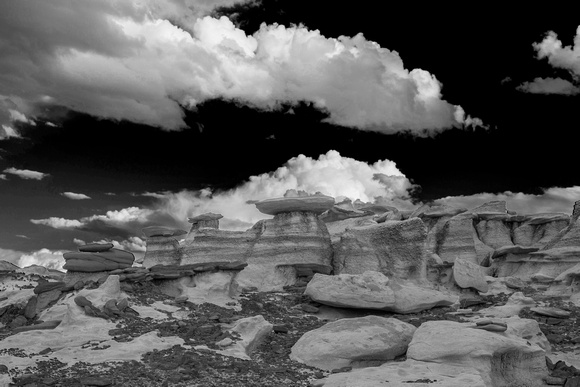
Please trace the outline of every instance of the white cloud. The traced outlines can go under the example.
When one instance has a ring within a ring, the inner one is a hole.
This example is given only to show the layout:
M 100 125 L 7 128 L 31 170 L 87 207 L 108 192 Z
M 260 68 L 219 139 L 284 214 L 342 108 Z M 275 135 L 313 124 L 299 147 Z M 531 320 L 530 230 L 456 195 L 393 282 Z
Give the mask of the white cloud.
M 20 124 L 25 124 L 33 126 L 36 126 L 35 121 L 28 117 L 22 110 L 29 110 L 28 105 L 25 101 L 18 97 L 13 96 L 10 98 L 0 94 L 0 141 L 12 138 L 23 138 L 15 127 Z
M 19 258 L 17 265 L 23 268 L 32 265 L 36 265 L 43 266 L 50 269 L 54 269 L 63 271 L 63 266 L 65 263 L 63 256 L 64 251 L 52 251 L 48 249 L 44 248 L 35 252 L 24 254 Z
M 525 82 L 516 88 L 519 90 L 525 92 L 539 94 L 550 94 L 573 95 L 580 93 L 580 88 L 569 81 L 561 78 L 541 78 L 537 77 L 531 82 Z
M 7 180 L 7 176 L 4 174 L 0 174 L 0 180 Z
M 28 179 L 35 180 L 41 180 L 49 176 L 49 174 L 44 173 L 36 171 L 28 170 L 24 169 L 24 170 L 11 167 L 4 170 L 3 172 L 15 175 L 23 179 L 30 180 Z
M 11 15 L 0 22 L 0 43 L 5 47 L 0 64 L 0 86 L 8 94 L 18 95 L 31 106 L 38 108 L 47 102 L 101 117 L 118 120 L 123 119 L 173 130 L 184 127 L 182 107 L 193 109 L 201 102 L 214 98 L 230 99 L 263 109 L 275 109 L 282 103 L 310 102 L 329 113 L 329 122 L 340 125 L 384 132 L 410 130 L 418 134 L 464 124 L 475 125 L 478 121 L 465 115 L 461 108 L 442 100 L 441 84 L 434 75 L 421 69 L 406 69 L 398 53 L 379 46 L 362 36 L 330 38 L 301 26 L 288 27 L 264 24 L 249 37 L 227 18 L 198 17 L 208 12 L 217 4 L 231 5 L 235 1 L 135 1 L 115 0 L 100 2 L 54 0 L 49 2 L 0 2 L 0 14 Z M 34 41 L 42 50 L 28 49 L 27 41 Z
M 81 193 L 67 192 L 62 192 L 61 195 L 73 200 L 84 200 L 91 199 L 90 197 L 86 195 Z
M 10 126 L 2 124 L 1 126 L 0 135 L 0 140 L 4 140 L 10 138 L 21 138 L 21 136 L 17 130 Z
M 46 219 L 31 219 L 30 221 L 34 224 L 47 226 L 58 229 L 70 229 L 82 227 L 83 223 L 81 221 L 55 217 L 51 217 Z
M 536 194 L 515 193 L 508 191 L 501 193 L 483 193 L 465 196 L 452 196 L 439 199 L 434 202 L 438 203 L 447 204 L 470 209 L 489 201 L 498 200 L 506 200 L 508 209 L 516 211 L 519 214 L 526 214 L 550 212 L 554 212 L 571 213 L 574 205 L 575 201 L 580 200 L 580 185 L 566 188 L 556 187 L 545 189 L 542 194 L 534 195 Z
M 26 253 L 19 251 L 13 250 L 0 248 L 0 261 L 6 261 L 14 264 L 18 264 L 18 261 L 21 256 Z
M 563 46 L 562 41 L 557 38 L 557 34 L 552 31 L 548 32 L 548 33 L 542 42 L 533 45 L 537 52 L 538 59 L 546 58 L 552 66 L 569 70 L 574 75 L 579 78 L 580 74 L 580 25 L 577 29 L 573 46 Z

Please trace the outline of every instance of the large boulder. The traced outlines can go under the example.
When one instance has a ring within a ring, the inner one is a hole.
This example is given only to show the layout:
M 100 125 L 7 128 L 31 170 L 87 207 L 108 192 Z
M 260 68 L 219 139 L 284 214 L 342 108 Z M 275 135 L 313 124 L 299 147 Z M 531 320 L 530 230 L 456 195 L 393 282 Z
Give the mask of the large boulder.
M 305 290 L 304 294 L 309 296 L 317 302 L 327 305 L 338 307 L 370 309 L 378 309 L 382 310 L 394 307 L 395 303 L 395 295 L 393 291 L 388 285 L 389 279 L 381 273 L 372 271 L 368 271 L 360 275 L 356 275 L 342 274 L 334 276 L 316 274 L 308 284 Z
M 312 195 L 314 196 L 294 197 L 287 197 L 267 199 L 259 201 L 255 203 L 257 209 L 264 214 L 274 215 L 291 212 L 309 212 L 315 214 L 321 214 L 334 206 L 334 198 L 323 195 Z
M 449 306 L 457 302 L 457 296 L 447 294 L 431 289 L 421 287 L 409 281 L 397 279 L 391 281 L 381 273 L 369 271 L 359 275 L 342 274 L 333 276 L 316 274 L 309 283 L 305 291 L 314 301 L 331 306 L 357 309 L 361 308 L 374 309 L 404 314 L 417 312 L 439 306 Z
M 423 386 L 436 387 L 487 387 L 483 379 L 475 368 L 467 366 L 461 366 L 428 362 L 424 362 L 408 359 L 403 362 L 390 362 L 377 367 L 370 367 L 352 370 L 353 371 L 331 374 L 324 382 L 323 387 L 371 387 L 386 386 L 415 387 Z
M 292 348 L 290 358 L 295 361 L 325 370 L 337 369 L 349 366 L 372 365 L 381 364 L 398 356 L 404 354 L 416 328 L 412 325 L 393 318 L 387 318 L 375 316 L 343 319 L 329 323 L 317 329 L 305 333 Z
M 422 220 L 418 218 L 413 218 L 403 221 L 391 221 L 369 226 L 349 229 L 341 236 L 340 242 L 335 245 L 334 258 L 334 274 L 361 274 L 367 271 L 379 271 L 390 277 L 409 279 L 424 279 L 426 270 L 425 246 L 427 234 L 427 230 Z
M 458 257 L 455 261 L 453 268 L 453 276 L 457 285 L 462 288 L 472 288 L 484 293 L 488 291 L 488 285 L 480 266 L 474 263 Z
M 509 337 L 502 333 L 491 332 L 481 329 L 473 329 L 474 325 L 469 323 L 460 323 L 449 321 L 430 321 L 422 324 L 415 333 L 407 351 L 407 358 L 421 361 L 439 363 L 448 363 L 476 368 L 488 386 L 544 386 L 543 378 L 548 375 L 545 358 L 546 354 L 543 349 L 522 339 Z
M 97 252 L 69 252 L 62 254 L 66 262 L 63 268 L 70 271 L 85 272 L 92 272 L 109 271 L 131 267 L 135 258 L 133 254 L 123 250 L 113 248 L 109 250 Z

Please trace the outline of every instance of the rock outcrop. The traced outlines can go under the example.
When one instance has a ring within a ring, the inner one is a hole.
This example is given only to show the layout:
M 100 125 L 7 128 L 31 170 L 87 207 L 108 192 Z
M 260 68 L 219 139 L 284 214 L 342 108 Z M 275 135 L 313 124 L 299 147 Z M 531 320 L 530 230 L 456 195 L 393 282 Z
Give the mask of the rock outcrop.
M 319 215 L 330 209 L 334 206 L 334 198 L 322 195 L 312 195 L 314 196 L 292 197 L 275 198 L 262 200 L 255 203 L 257 209 L 264 214 L 275 215 L 282 213 L 297 212 L 308 212 Z
M 353 366 L 369 366 L 381 364 L 405 353 L 408 345 L 416 329 L 413 325 L 401 321 L 397 319 L 374 316 L 369 316 L 358 318 L 342 319 L 327 324 L 317 329 L 308 332 L 301 337 L 292 348 L 290 359 L 325 370 L 330 370 Z
M 219 219 L 223 218 L 223 215 L 214 213 L 206 213 L 193 217 L 188 218 L 188 222 L 192 224 L 191 228 L 190 233 L 194 231 L 199 230 L 204 228 L 208 228 L 219 229 Z
M 427 230 L 424 223 L 418 217 L 403 221 L 392 221 L 370 226 L 348 229 L 341 237 L 340 242 L 336 244 L 334 254 L 334 274 L 361 274 L 367 271 L 378 271 L 388 276 L 406 279 L 416 279 L 425 278 L 426 266 L 426 260 L 424 247 L 427 235 Z
M 474 263 L 458 257 L 455 261 L 453 268 L 453 276 L 457 285 L 462 288 L 472 288 L 484 293 L 488 291 L 488 285 L 480 266 Z

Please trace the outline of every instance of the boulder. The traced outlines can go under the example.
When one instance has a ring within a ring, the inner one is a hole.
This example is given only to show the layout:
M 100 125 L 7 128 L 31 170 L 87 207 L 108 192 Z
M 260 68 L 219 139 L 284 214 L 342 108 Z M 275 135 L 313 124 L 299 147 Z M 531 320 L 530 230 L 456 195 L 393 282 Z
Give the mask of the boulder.
M 273 325 L 264 319 L 265 318 L 261 315 L 251 317 L 243 318 L 228 325 L 223 325 L 224 330 L 240 338 L 225 349 L 218 352 L 224 355 L 237 357 L 246 360 L 251 360 L 250 356 L 252 353 L 264 340 L 273 330 Z
M 457 285 L 462 288 L 472 288 L 484 293 L 488 291 L 488 285 L 483 274 L 480 266 L 476 264 L 461 258 L 456 258 L 453 268 L 453 273 L 454 279 Z
M 407 279 L 424 279 L 426 275 L 426 261 L 425 246 L 427 234 L 427 230 L 422 220 L 418 218 L 413 218 L 403 221 L 392 221 L 370 226 L 353 228 L 346 231 L 341 237 L 340 241 L 335 245 L 334 256 L 334 274 L 361 274 L 367 271 L 379 271 L 391 278 L 393 277 Z
M 331 374 L 324 382 L 323 387 L 363 387 L 392 386 L 411 387 L 415 386 L 444 387 L 484 387 L 488 386 L 475 368 L 468 366 L 461 366 L 428 362 L 424 362 L 408 359 L 403 362 L 390 362 L 377 367 L 372 367 L 357 369 L 347 373 L 339 373 Z
M 323 304 L 337 307 L 374 309 L 404 314 L 417 312 L 439 306 L 448 306 L 454 304 L 459 297 L 446 294 L 433 289 L 423 288 L 410 281 L 396 279 L 391 281 L 381 273 L 369 271 L 359 275 L 353 275 L 343 274 L 330 276 L 328 275 L 316 274 L 307 286 L 305 293 L 315 301 Z
M 259 201 L 255 203 L 257 209 L 261 212 L 268 215 L 274 215 L 291 212 L 308 212 L 316 214 L 321 214 L 334 206 L 334 198 L 322 195 L 312 195 L 314 196 L 298 197 L 287 197 L 267 199 Z
M 309 296 L 315 301 L 327 305 L 338 307 L 370 309 L 376 309 L 383 310 L 387 308 L 392 308 L 395 304 L 395 295 L 392 289 L 388 285 L 389 279 L 380 272 L 368 271 L 360 275 L 356 275 L 342 274 L 334 276 L 320 274 L 316 274 L 308 284 L 305 290 L 304 294 Z
M 371 365 L 378 365 L 405 353 L 408 345 L 416 329 L 413 325 L 401 321 L 397 319 L 374 316 L 342 319 L 327 324 L 317 329 L 305 333 L 292 348 L 290 356 L 292 360 L 325 370 L 337 369 L 350 366 Z
M 477 368 L 487 386 L 543 386 L 543 378 L 548 375 L 545 358 L 546 354 L 544 350 L 537 345 L 529 344 L 523 339 L 507 337 L 502 333 L 497 333 L 479 329 L 471 329 L 470 323 L 460 323 L 449 321 L 429 321 L 422 324 L 415 333 L 407 351 L 407 358 L 420 361 L 439 363 L 449 363 Z
M 113 248 L 109 250 L 98 252 L 72 252 L 64 253 L 63 256 L 66 262 L 63 268 L 67 270 L 81 272 L 91 272 L 108 271 L 131 267 L 135 258 L 133 254 L 123 250 Z

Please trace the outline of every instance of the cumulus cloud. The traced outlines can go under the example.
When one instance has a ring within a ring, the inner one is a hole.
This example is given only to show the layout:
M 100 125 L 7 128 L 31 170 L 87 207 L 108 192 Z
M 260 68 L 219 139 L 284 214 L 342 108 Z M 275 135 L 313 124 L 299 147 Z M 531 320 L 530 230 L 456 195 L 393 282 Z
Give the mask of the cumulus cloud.
M 550 94 L 571 95 L 580 94 L 580 88 L 569 81 L 561 78 L 541 78 L 537 77 L 531 82 L 525 82 L 516 88 L 519 90 L 525 92 L 537 94 Z
M 415 207 L 409 198 L 409 192 L 415 187 L 396 166 L 394 162 L 387 160 L 381 160 L 370 164 L 342 156 L 337 151 L 329 151 L 316 159 L 302 155 L 292 158 L 283 166 L 272 172 L 250 177 L 248 181 L 232 190 L 211 192 L 208 188 L 197 191 L 163 192 L 154 194 L 144 193 L 156 199 L 149 208 L 131 207 L 115 211 L 109 211 L 104 215 L 95 215 L 75 220 L 56 218 L 33 220 L 33 223 L 45 225 L 56 228 L 81 228 L 85 230 L 101 230 L 105 227 L 113 228 L 137 235 L 141 235 L 141 228 L 147 225 L 155 224 L 188 229 L 187 217 L 207 212 L 217 212 L 224 215 L 220 225 L 225 229 L 245 229 L 252 226 L 257 220 L 269 217 L 260 213 L 250 201 L 283 196 L 286 191 L 291 189 L 305 191 L 312 194 L 318 192 L 335 197 L 347 197 L 353 200 L 359 199 L 365 202 L 372 202 L 379 198 L 403 209 Z
M 0 180 L 7 180 L 7 176 L 4 174 L 0 174 Z
M 17 265 L 23 268 L 27 266 L 34 265 L 44 266 L 49 269 L 54 269 L 63 271 L 63 266 L 65 263 L 63 256 L 64 251 L 54 251 L 44 248 L 37 251 L 31 253 L 23 254 L 18 260 Z
M 24 254 L 26 254 L 24 252 L 8 249 L 0 248 L 0 261 L 6 261 L 14 264 L 18 264 L 18 261 L 20 257 Z
M 86 195 L 81 193 L 68 192 L 64 192 L 60 194 L 72 200 L 84 200 L 91 199 L 90 197 Z
M 0 94 L 0 141 L 12 138 L 23 138 L 16 128 L 17 125 L 22 124 L 26 124 L 34 126 L 36 125 L 35 121 L 30 118 L 24 113 L 22 112 L 23 108 L 28 109 L 23 100 L 17 97 L 9 98 Z M 19 102 L 20 106 L 15 102 L 15 101 Z
M 550 212 L 554 212 L 571 213 L 574 205 L 575 201 L 580 200 L 580 186 L 565 187 L 555 187 L 544 189 L 542 194 L 534 194 L 516 193 L 508 191 L 501 193 L 483 193 L 465 196 L 450 196 L 436 200 L 435 203 L 447 204 L 470 209 L 478 206 L 486 202 L 497 200 L 506 200 L 508 209 L 516 211 L 519 214 L 526 214 Z
M 52 217 L 44 219 L 31 219 L 30 221 L 34 224 L 47 226 L 58 229 L 68 229 L 79 228 L 84 224 L 78 220 L 73 220 L 62 218 L 56 217 Z
M 559 40 L 556 33 L 552 31 L 548 32 L 545 38 L 540 43 L 536 43 L 533 45 L 537 52 L 538 59 L 546 58 L 551 65 L 558 68 L 562 68 L 568 70 L 576 77 L 580 77 L 580 26 L 579 26 L 572 46 L 563 46 L 562 40 Z
M 160 2 L 113 0 L 107 2 L 54 0 L 49 2 L 0 2 L 0 43 L 4 47 L 0 62 L 0 87 L 10 95 L 17 95 L 38 111 L 45 104 L 54 104 L 108 119 L 127 120 L 173 130 L 185 127 L 182 108 L 195 109 L 201 102 L 214 98 L 233 100 L 261 109 L 277 109 L 282 103 L 289 104 L 306 101 L 327 112 L 332 124 L 385 132 L 409 130 L 417 134 L 461 125 L 476 125 L 480 122 L 466 115 L 461 108 L 442 99 L 441 84 L 435 75 L 421 69 L 407 69 L 398 53 L 382 47 L 359 34 L 355 36 L 326 37 L 319 31 L 300 26 L 263 25 L 252 35 L 247 35 L 227 18 L 199 17 L 217 5 L 232 5 L 235 1 L 209 1 L 165 0 Z
M 15 175 L 21 178 L 21 179 L 30 180 L 41 180 L 49 176 L 49 174 L 43 173 L 41 172 L 24 169 L 17 169 L 12 167 L 4 170 L 3 172 Z

